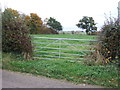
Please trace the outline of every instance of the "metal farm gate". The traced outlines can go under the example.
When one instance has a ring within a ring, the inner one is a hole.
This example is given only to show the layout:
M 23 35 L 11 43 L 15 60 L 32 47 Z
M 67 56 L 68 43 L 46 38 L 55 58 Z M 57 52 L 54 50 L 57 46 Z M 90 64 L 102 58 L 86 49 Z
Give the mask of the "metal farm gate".
M 40 37 L 34 37 L 33 40 L 34 38 L 34 42 L 33 42 L 35 47 L 34 48 L 34 58 L 36 59 L 40 59 L 55 60 L 61 60 L 59 59 L 73 61 L 81 62 L 84 58 L 85 56 L 89 56 L 89 53 L 94 51 L 95 50 L 90 50 L 93 48 L 90 48 L 94 46 L 92 42 L 96 42 L 96 40 L 82 39 L 76 39 L 60 38 L 56 38 Z

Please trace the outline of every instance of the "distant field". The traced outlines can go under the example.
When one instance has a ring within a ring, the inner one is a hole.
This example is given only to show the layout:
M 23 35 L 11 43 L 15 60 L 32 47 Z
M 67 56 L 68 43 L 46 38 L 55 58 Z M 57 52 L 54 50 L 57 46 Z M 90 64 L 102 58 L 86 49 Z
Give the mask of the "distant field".
M 57 40 L 41 39 L 33 39 L 33 42 L 38 42 L 34 44 L 35 48 L 35 51 L 45 51 L 43 52 L 35 52 L 34 55 L 38 57 L 38 56 L 42 58 L 46 58 L 59 59 L 61 59 L 57 57 L 61 57 L 62 59 L 63 60 L 62 56 L 63 57 L 67 58 L 68 56 L 68 60 L 70 60 L 74 58 L 76 58 L 76 60 L 81 59 L 79 58 L 83 59 L 83 55 L 87 55 L 91 52 L 85 51 L 81 51 L 84 50 L 90 50 L 91 47 L 87 46 L 77 46 L 80 45 L 93 45 L 93 42 L 87 41 L 78 41 L 68 40 L 70 41 L 64 40 L 60 40 L 62 41 Z M 94 36 L 88 35 L 75 35 L 66 34 L 62 35 L 32 35 L 32 37 L 42 37 L 57 38 L 62 38 L 77 39 L 84 39 L 95 40 L 97 36 L 93 35 Z M 56 43 L 54 44 L 48 44 L 50 43 Z M 48 53 L 45 53 L 46 52 Z M 58 54 L 59 53 L 61 54 Z M 73 54 L 75 55 L 72 55 Z
M 65 38 L 78 39 L 96 39 L 97 36 L 95 35 L 75 35 L 67 34 L 59 35 L 55 34 L 57 35 L 51 35 L 53 34 L 49 35 L 44 34 L 46 35 L 42 34 L 44 35 L 33 35 L 31 36 L 38 37 L 44 37 L 57 38 Z

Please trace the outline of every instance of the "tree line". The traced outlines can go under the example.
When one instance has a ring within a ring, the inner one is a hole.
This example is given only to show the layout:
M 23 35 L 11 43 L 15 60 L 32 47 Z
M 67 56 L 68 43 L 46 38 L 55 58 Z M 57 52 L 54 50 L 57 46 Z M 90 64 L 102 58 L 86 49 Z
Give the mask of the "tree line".
M 35 13 L 30 13 L 30 15 L 21 14 L 16 10 L 10 8 L 6 8 L 1 14 L 2 14 L 2 48 L 3 52 L 8 53 L 12 53 L 16 54 L 21 55 L 26 59 L 28 59 L 26 60 L 32 59 L 33 49 L 33 47 L 31 41 L 32 41 L 30 35 L 31 34 L 58 34 L 58 31 L 62 30 L 62 26 L 60 22 L 59 22 L 55 19 L 51 17 L 48 19 L 46 19 L 46 23 L 42 21 L 41 17 L 40 17 Z
M 31 34 L 58 34 L 59 31 L 62 30 L 62 26 L 60 22 L 59 22 L 55 19 L 51 17 L 48 19 L 47 17 L 43 22 L 41 18 L 42 17 L 40 17 L 35 13 L 30 13 L 30 16 L 26 15 L 28 16 L 25 16 L 26 23 L 29 28 Z
M 11 12 L 13 13 L 13 17 L 19 17 L 19 16 L 27 23 L 25 23 L 29 28 L 30 33 L 33 34 L 58 34 L 59 31 L 63 30 L 63 27 L 59 21 L 58 21 L 54 18 L 53 17 L 47 18 L 46 18 L 43 22 L 41 17 L 40 17 L 35 13 L 30 13 L 30 15 L 21 14 L 16 10 L 10 8 L 6 8 L 4 12 L 9 11 L 7 12 Z M 86 31 L 86 34 L 89 35 L 91 35 L 89 34 L 97 31 L 97 29 L 96 24 L 93 18 L 94 17 L 83 16 L 83 18 L 79 20 L 78 24 L 76 24 L 77 27 L 83 29 L 87 30 Z
M 48 20 L 47 17 L 45 21 L 42 21 L 41 17 L 34 13 L 30 13 L 30 15 L 21 14 L 16 10 L 10 8 L 6 8 L 2 14 L 2 46 L 3 52 L 11 52 L 16 54 L 16 53 L 21 55 L 24 56 L 25 59 L 30 59 L 32 58 L 33 48 L 31 41 L 30 33 L 31 34 L 56 34 L 63 28 L 60 22 L 59 22 L 55 19 L 51 17 Z M 111 18 L 109 19 L 111 20 L 107 19 L 105 24 L 103 25 L 102 30 L 99 36 L 98 37 L 98 44 L 95 48 L 96 52 L 91 55 L 93 60 L 94 59 L 97 62 L 102 62 L 106 63 L 111 62 L 118 60 L 119 63 L 120 61 L 120 24 L 119 24 L 120 22 L 118 18 L 116 19 Z M 95 26 L 96 24 L 92 17 L 90 17 L 84 16 L 83 19 L 80 20 L 78 24 L 75 24 L 80 28 L 86 29 L 86 33 L 89 34 L 90 32 L 97 31 L 97 27 Z

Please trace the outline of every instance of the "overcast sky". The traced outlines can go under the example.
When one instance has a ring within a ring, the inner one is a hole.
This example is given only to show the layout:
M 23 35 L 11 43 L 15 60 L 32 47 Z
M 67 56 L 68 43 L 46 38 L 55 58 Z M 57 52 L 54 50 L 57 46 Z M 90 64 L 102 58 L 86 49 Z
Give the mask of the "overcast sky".
M 0 0 L 0 1 L 2 5 L 3 9 L 7 7 L 10 8 L 17 10 L 28 15 L 30 14 L 28 13 L 37 13 L 42 19 L 43 21 L 46 18 L 53 17 L 62 24 L 63 28 L 63 30 L 79 30 L 76 25 L 80 19 L 82 19 L 83 16 L 88 16 L 93 17 L 93 18 L 97 24 L 98 30 L 104 24 L 105 18 L 105 14 L 109 17 L 111 12 L 111 16 L 116 17 L 118 16 L 118 10 L 117 12 L 118 3 L 120 0 Z

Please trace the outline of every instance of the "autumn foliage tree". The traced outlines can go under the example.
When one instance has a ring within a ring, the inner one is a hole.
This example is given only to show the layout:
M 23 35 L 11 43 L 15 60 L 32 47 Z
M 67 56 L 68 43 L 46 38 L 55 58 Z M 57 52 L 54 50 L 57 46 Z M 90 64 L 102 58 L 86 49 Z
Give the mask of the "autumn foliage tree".
M 43 24 L 43 22 L 39 16 L 35 13 L 30 13 L 30 16 L 27 15 L 25 18 L 27 22 L 27 26 L 29 26 L 30 32 L 32 34 L 38 34 L 40 31 Z
M 44 22 L 42 21 L 40 17 L 36 14 L 35 13 L 31 13 L 30 16 L 26 15 L 25 17 L 26 23 L 29 28 L 31 34 L 58 34 L 58 33 L 54 28 L 48 27 L 47 22 L 48 24 L 48 20 L 44 20 Z M 59 26 L 57 25 L 56 23 L 54 27 L 57 27 Z M 50 24 L 52 24 L 51 21 Z M 58 28 L 56 28 L 56 29 L 57 29 Z
M 20 54 L 24 56 L 24 58 L 29 59 L 31 58 L 32 54 L 32 48 L 31 39 L 29 35 L 29 30 L 25 23 L 25 20 L 23 19 L 21 14 L 18 14 L 20 13 L 16 10 L 10 9 L 12 8 L 8 8 L 3 12 L 2 13 L 2 46 L 3 52 L 10 52 Z

